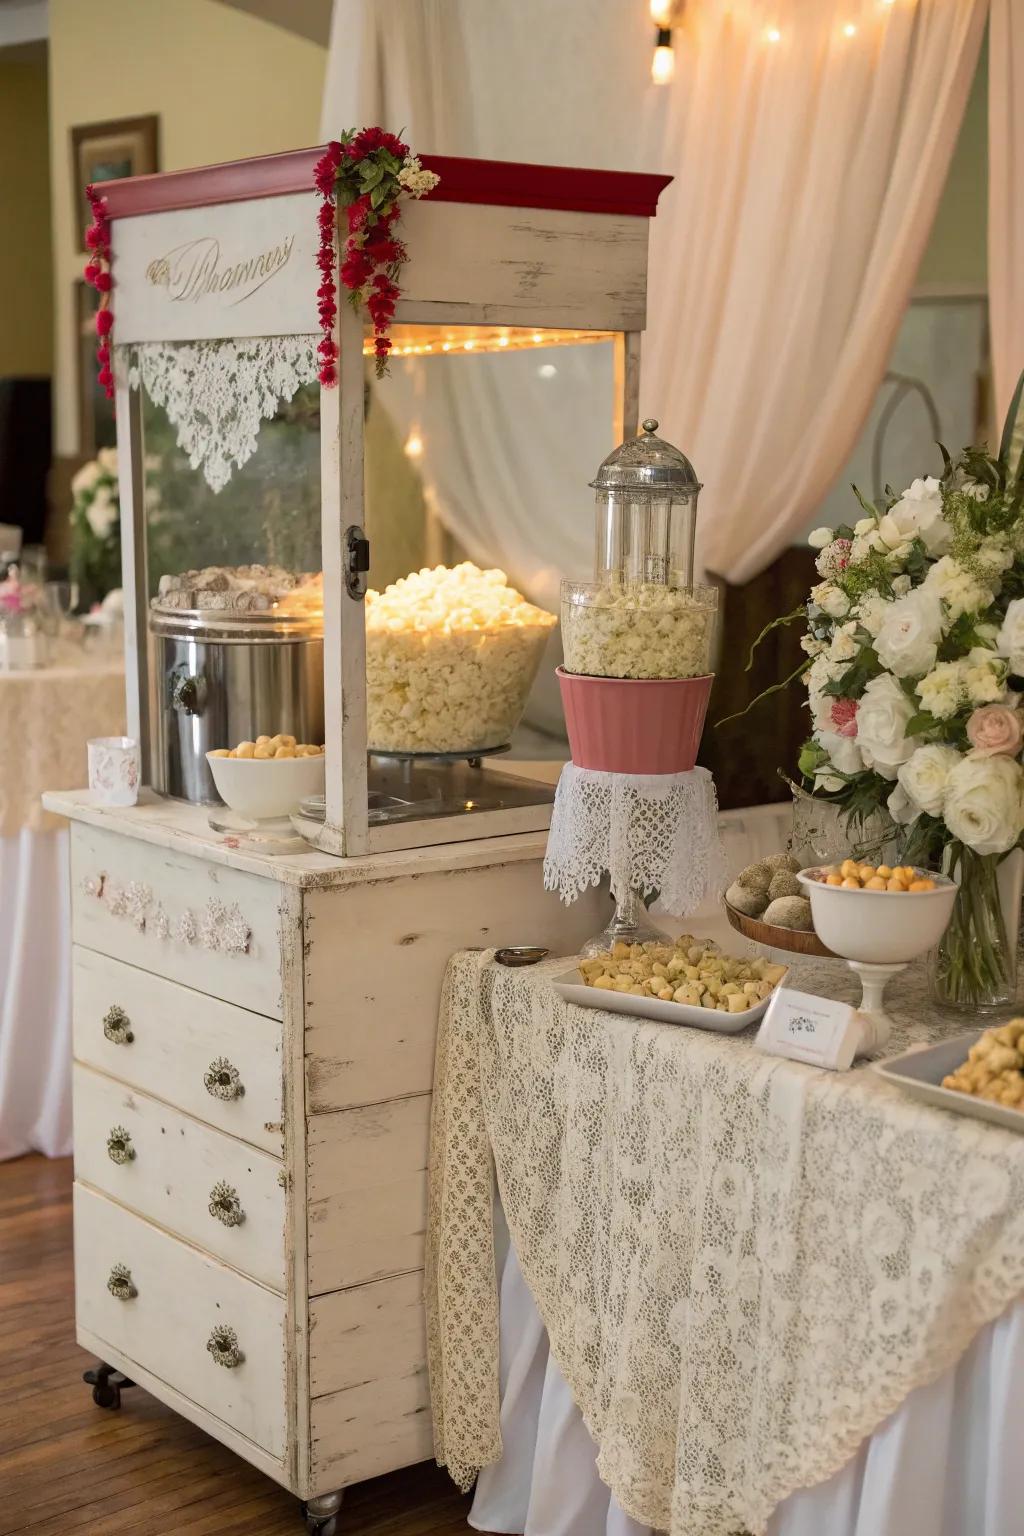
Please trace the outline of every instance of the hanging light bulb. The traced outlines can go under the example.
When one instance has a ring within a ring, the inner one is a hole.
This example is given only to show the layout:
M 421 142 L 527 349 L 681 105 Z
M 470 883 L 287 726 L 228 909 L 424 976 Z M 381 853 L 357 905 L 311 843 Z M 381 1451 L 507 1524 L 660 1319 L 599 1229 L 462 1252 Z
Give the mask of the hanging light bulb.
M 410 459 L 416 459 L 422 457 L 424 445 L 422 437 L 417 427 L 413 427 L 404 443 L 404 452 Z
M 672 34 L 669 28 L 659 28 L 651 66 L 651 80 L 658 85 L 669 84 L 675 75 L 675 57 L 672 45 Z
M 674 6 L 673 0 L 650 0 L 650 15 L 652 21 L 658 29 L 668 29 L 672 26 Z

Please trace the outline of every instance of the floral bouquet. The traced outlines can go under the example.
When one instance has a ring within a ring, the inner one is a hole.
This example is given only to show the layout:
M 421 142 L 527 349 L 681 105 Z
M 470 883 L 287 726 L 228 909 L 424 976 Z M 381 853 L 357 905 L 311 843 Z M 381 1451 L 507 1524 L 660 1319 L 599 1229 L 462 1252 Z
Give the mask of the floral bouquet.
M 918 479 L 899 496 L 887 488 L 882 506 L 873 505 L 856 492 L 863 516 L 851 526 L 816 529 L 810 537 L 820 578 L 805 606 L 775 623 L 806 619 L 801 667 L 814 728 L 800 755 L 800 771 L 815 794 L 837 805 L 848 823 L 884 809 L 899 828 L 904 862 L 941 865 L 960 883 L 960 893 L 935 974 L 935 989 L 944 1000 L 973 1009 L 1013 999 L 1017 932 L 1006 933 L 999 897 L 999 867 L 1022 842 L 1024 831 L 1024 490 L 1022 446 L 1014 429 L 1021 403 L 1022 377 L 996 457 L 981 448 L 969 448 L 954 461 L 943 448 L 943 476 Z
M 83 466 L 72 479 L 71 487 L 74 500 L 70 518 L 72 533 L 70 572 L 72 580 L 78 583 L 82 601 L 86 607 L 103 599 L 108 592 L 121 586 L 121 550 L 119 508 L 118 461 L 116 448 L 99 449 L 97 458 Z

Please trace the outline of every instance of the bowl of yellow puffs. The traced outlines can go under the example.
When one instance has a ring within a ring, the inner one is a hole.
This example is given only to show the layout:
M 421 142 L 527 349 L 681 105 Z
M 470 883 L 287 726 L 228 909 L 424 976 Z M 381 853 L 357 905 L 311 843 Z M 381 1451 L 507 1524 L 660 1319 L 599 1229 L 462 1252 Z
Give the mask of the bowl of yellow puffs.
M 325 758 L 323 744 L 299 743 L 293 734 L 280 733 L 273 736 L 261 735 L 253 741 L 242 741 L 232 748 L 215 749 L 206 754 L 217 792 L 228 807 L 242 816 L 255 821 L 279 820 L 296 811 L 304 797 L 325 793 Z
M 908 866 L 864 863 L 849 858 L 838 864 L 804 869 L 796 876 L 810 902 L 814 929 L 823 943 L 837 956 L 862 963 L 893 964 L 907 963 L 938 945 L 951 917 L 958 887 L 948 877 Z

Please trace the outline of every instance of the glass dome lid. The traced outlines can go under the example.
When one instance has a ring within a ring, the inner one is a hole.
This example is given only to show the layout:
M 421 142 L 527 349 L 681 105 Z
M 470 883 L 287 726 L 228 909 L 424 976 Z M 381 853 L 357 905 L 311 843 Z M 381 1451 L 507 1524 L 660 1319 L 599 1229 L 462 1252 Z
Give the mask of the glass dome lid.
M 667 495 L 684 499 L 699 492 L 701 484 L 691 463 L 679 449 L 656 435 L 659 424 L 657 420 L 650 418 L 643 420 L 641 434 L 624 442 L 605 458 L 598 470 L 594 481 L 589 483 L 595 490 L 630 495 Z

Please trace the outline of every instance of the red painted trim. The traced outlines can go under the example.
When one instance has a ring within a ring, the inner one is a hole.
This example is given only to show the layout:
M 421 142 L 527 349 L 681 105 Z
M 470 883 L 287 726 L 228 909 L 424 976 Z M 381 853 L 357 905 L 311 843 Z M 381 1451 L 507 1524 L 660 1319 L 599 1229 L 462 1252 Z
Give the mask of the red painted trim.
M 430 200 L 654 217 L 659 195 L 673 178 L 666 175 L 617 172 L 424 155 L 421 163 L 442 177 Z M 313 190 L 313 168 L 322 151 L 319 147 L 205 167 L 112 181 L 103 186 L 111 219 L 154 213 Z

